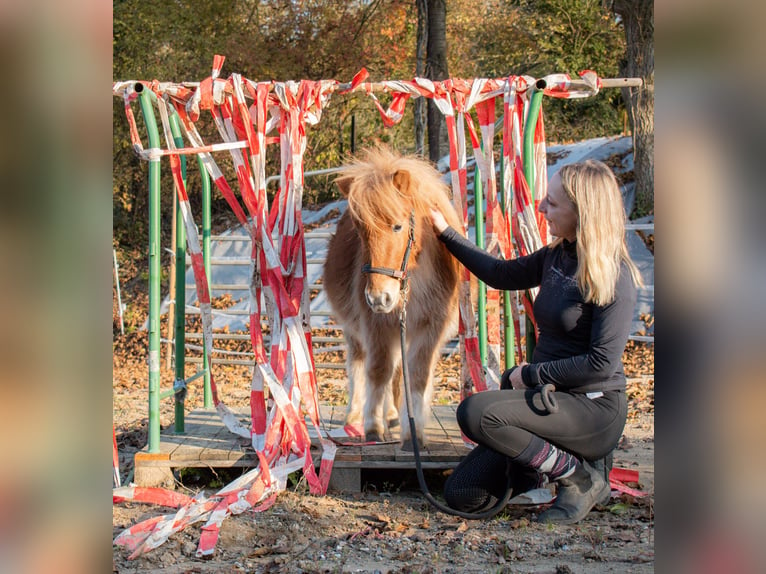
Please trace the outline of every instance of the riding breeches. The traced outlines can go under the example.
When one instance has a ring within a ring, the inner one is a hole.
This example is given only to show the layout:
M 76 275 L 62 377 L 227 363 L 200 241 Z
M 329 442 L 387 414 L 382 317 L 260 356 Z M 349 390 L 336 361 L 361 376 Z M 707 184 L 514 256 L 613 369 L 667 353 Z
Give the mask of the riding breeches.
M 540 393 L 532 389 L 509 389 L 477 393 L 466 398 L 457 408 L 457 420 L 462 431 L 470 439 L 508 457 L 517 457 L 530 442 L 532 435 L 536 435 L 577 456 L 589 460 L 595 460 L 603 457 L 612 451 L 621 437 L 627 417 L 627 400 L 624 392 L 620 390 L 605 391 L 599 398 L 590 398 L 586 395 L 563 392 L 554 393 L 560 409 L 555 413 L 549 413 L 542 404 Z

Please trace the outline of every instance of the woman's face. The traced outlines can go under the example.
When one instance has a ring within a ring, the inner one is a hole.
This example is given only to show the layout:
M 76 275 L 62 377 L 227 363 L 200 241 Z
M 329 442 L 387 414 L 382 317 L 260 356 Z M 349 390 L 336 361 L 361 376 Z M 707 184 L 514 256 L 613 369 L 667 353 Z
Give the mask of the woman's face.
M 550 180 L 548 185 L 547 196 L 539 203 L 539 211 L 544 214 L 547 221 L 551 235 L 558 237 L 564 238 L 571 242 L 576 241 L 576 232 L 578 221 L 577 211 L 575 206 L 568 197 L 562 186 L 561 180 L 557 172 Z

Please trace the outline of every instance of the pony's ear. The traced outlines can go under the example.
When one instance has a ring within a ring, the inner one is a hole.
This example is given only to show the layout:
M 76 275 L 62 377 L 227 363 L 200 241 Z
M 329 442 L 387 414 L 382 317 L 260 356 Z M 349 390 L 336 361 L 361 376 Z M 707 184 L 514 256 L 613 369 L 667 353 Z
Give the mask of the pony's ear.
M 403 195 L 408 196 L 409 194 L 410 182 L 411 180 L 409 171 L 399 170 L 393 175 L 392 181 L 394 185 Z
M 335 180 L 335 182 L 344 197 L 348 197 L 350 190 L 350 185 L 353 179 L 349 177 L 343 177 Z

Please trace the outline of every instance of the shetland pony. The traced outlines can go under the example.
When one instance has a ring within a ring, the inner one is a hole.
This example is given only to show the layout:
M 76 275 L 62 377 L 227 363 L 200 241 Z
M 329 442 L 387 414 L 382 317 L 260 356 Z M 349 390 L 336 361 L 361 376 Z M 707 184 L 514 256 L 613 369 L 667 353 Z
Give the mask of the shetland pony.
M 348 202 L 348 208 L 338 222 L 336 232 L 329 244 L 324 271 L 324 288 L 336 319 L 342 327 L 347 344 L 347 371 L 350 397 L 345 424 L 364 425 L 366 441 L 382 441 L 385 429 L 384 422 L 396 425 L 397 409 L 391 402 L 400 403 L 401 365 L 400 314 L 402 303 L 400 278 L 384 274 L 386 270 L 401 269 L 411 231 L 414 236 L 407 267 L 409 290 L 406 308 L 406 355 L 419 445 L 425 446 L 425 430 L 433 391 L 433 373 L 442 343 L 457 331 L 459 265 L 435 235 L 429 213 L 431 206 L 439 209 L 453 228 L 462 229 L 438 172 L 424 160 L 398 155 L 386 149 L 372 149 L 344 168 L 336 182 Z M 397 404 L 403 446 L 412 450 L 412 441 L 405 404 Z

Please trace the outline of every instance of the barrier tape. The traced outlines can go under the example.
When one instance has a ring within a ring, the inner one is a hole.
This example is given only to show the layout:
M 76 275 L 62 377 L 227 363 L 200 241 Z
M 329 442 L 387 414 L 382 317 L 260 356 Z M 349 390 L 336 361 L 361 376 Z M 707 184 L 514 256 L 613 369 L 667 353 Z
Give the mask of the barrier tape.
M 121 487 L 113 489 L 113 503 L 120 503 L 130 501 L 174 507 L 180 507 L 194 502 L 194 498 L 179 492 L 160 488 L 153 488 L 133 486 Z
M 495 230 L 504 224 L 497 200 L 497 191 L 493 147 L 495 115 L 495 101 L 493 99 L 480 102 L 475 105 L 480 127 L 480 137 L 477 133 L 470 113 L 465 117 L 481 182 L 486 205 L 484 237 L 484 247 L 487 252 L 497 256 L 501 254 L 498 236 Z M 500 388 L 499 374 L 505 369 L 501 366 L 500 292 L 487 284 L 485 310 L 487 346 L 487 376 L 486 389 L 495 390 Z M 482 147 L 482 142 L 488 143 Z
M 627 482 L 634 483 L 638 483 L 639 477 L 639 472 L 635 470 L 616 467 L 611 469 L 609 476 L 610 484 L 612 490 L 628 494 L 637 498 L 640 498 L 648 495 L 648 493 L 630 487 L 625 484 Z
M 223 519 L 249 509 L 260 511 L 272 505 L 290 473 L 302 469 L 312 493 L 325 494 L 337 446 L 321 428 L 311 338 L 305 250 L 301 217 L 306 126 L 317 124 L 326 103 L 338 87 L 337 81 L 265 82 L 255 83 L 236 74 L 225 80 L 219 77 L 225 58 L 215 56 L 211 75 L 194 89 L 174 83 L 139 82 L 155 94 L 168 149 L 143 149 L 132 109 L 138 95 L 135 82 L 114 83 L 113 93 L 122 94 L 133 147 L 139 157 L 153 162 L 168 156 L 178 195 L 197 289 L 214 404 L 224 424 L 233 432 L 251 439 L 260 465 L 223 488 L 211 498 L 195 498 L 163 489 L 115 488 L 113 502 L 132 500 L 179 508 L 175 514 L 150 518 L 120 533 L 113 542 L 130 549 L 132 559 L 162 544 L 168 537 L 195 522 L 204 521 L 197 556 L 213 553 Z M 387 81 L 381 84 L 393 96 L 389 109 L 384 109 L 362 69 L 346 91 L 363 90 L 371 96 L 387 127 L 399 122 L 409 97 L 431 97 L 446 119 L 450 145 L 450 175 L 454 203 L 466 232 L 467 216 L 465 133 L 466 124 L 489 199 L 488 243 L 510 257 L 513 237 L 520 253 L 532 251 L 540 244 L 539 228 L 523 175 L 521 145 L 526 89 L 532 79 L 512 77 L 504 80 Z M 252 240 L 250 309 L 251 341 L 256 359 L 251 388 L 251 428 L 246 428 L 220 399 L 212 372 L 212 308 L 200 243 L 181 173 L 180 156 L 195 153 Z M 487 388 L 480 359 L 467 270 L 463 269 L 460 291 L 462 395 Z M 492 142 L 494 100 L 502 94 L 504 101 L 503 151 L 506 168 L 503 177 L 506 213 L 498 211 L 491 144 L 484 155 L 469 112 L 476 106 L 483 141 Z M 585 71 L 574 89 L 568 75 L 559 74 L 546 77 L 546 94 L 555 97 L 585 97 L 598 92 L 601 82 L 595 72 Z M 279 190 L 269 210 L 265 186 L 265 145 L 280 142 L 281 165 Z M 212 152 L 228 151 L 233 160 L 243 206 L 213 158 Z M 206 110 L 211 114 L 223 142 L 206 145 L 194 124 Z M 323 449 L 318 477 L 310 453 L 311 442 L 303 412 L 314 427 Z M 268 359 L 259 323 L 262 297 L 272 320 L 272 334 Z M 188 147 L 176 148 L 168 120 L 171 111 L 177 114 Z M 544 169 L 544 133 L 541 121 L 535 142 L 536 170 Z M 276 128 L 279 138 L 265 135 Z M 275 229 L 278 233 L 277 246 L 271 238 Z M 268 409 L 263 393 L 269 387 Z M 344 429 L 352 437 L 354 429 Z
M 323 452 L 317 477 L 310 453 L 311 443 L 304 418 L 299 415 L 302 404 L 317 429 L 320 421 L 310 342 L 305 326 L 310 326 L 310 317 L 301 307 L 309 308 L 304 275 L 306 262 L 300 218 L 302 187 L 302 154 L 305 149 L 305 124 L 318 122 L 322 108 L 333 91 L 335 82 L 309 82 L 270 85 L 283 99 L 268 98 L 269 88 L 248 83 L 245 89 L 255 94 L 262 110 L 255 104 L 252 118 L 245 102 L 242 78 L 235 74 L 227 82 L 218 79 L 223 60 L 216 57 L 211 77 L 203 81 L 186 104 L 175 94 L 156 94 L 168 148 L 166 152 L 177 187 L 200 304 L 204 345 L 212 355 L 212 328 L 210 298 L 195 225 L 181 176 L 179 157 L 170 130 L 168 105 L 174 106 L 186 138 L 198 152 L 203 164 L 239 220 L 254 240 L 250 267 L 266 287 L 265 298 L 271 301 L 278 320 L 278 337 L 272 337 L 271 364 L 267 362 L 260 329 L 250 329 L 257 360 L 251 393 L 252 429 L 245 429 L 221 401 L 212 375 L 213 402 L 228 429 L 252 439 L 260 463 L 250 483 L 239 481 L 239 490 L 224 489 L 227 493 L 212 500 L 186 501 L 175 516 L 150 519 L 120 534 L 114 541 L 132 550 L 131 559 L 163 543 L 168 537 L 193 521 L 205 520 L 197 554 L 203 556 L 213 552 L 221 523 L 229 514 L 251 508 L 261 510 L 273 504 L 277 492 L 284 488 L 285 480 L 275 482 L 270 476 L 302 469 L 314 494 L 326 493 L 336 447 L 331 441 L 322 439 Z M 273 118 L 278 117 L 283 155 L 282 180 L 277 209 L 268 214 L 265 189 L 265 131 L 275 121 L 265 121 L 267 105 Z M 228 149 L 234 161 L 239 189 L 248 217 L 211 155 L 212 148 L 204 144 L 193 123 L 206 110 L 210 112 L 225 144 L 216 149 Z M 121 491 L 114 495 L 115 501 L 139 498 L 157 503 L 170 502 L 161 490 Z M 130 106 L 136 92 L 129 85 L 124 92 L 134 149 L 142 149 Z M 251 292 L 251 319 L 260 316 L 260 285 L 256 281 Z M 273 405 L 267 417 L 263 396 L 263 382 L 268 385 Z M 271 232 L 277 226 L 279 231 L 279 254 L 272 243 Z M 145 88 L 158 89 L 159 83 L 144 84 Z M 241 151 L 245 147 L 250 154 L 250 163 Z M 289 147 L 291 152 L 285 159 L 284 148 Z M 277 106 L 287 100 L 285 110 Z M 236 143 L 245 140 L 247 147 Z M 273 424 L 267 429 L 266 420 Z
M 520 160 L 520 154 L 515 152 L 520 149 L 521 129 L 523 116 L 515 113 L 519 104 L 516 92 L 517 83 L 515 77 L 511 76 L 505 81 L 503 97 L 503 118 L 502 147 L 503 167 L 501 192 L 503 199 L 503 231 L 500 243 L 501 251 L 506 260 L 518 255 L 518 249 L 514 244 L 515 231 L 514 204 L 513 194 L 514 188 L 514 176 L 516 172 L 516 162 Z M 514 338 L 517 356 L 520 362 L 524 356 L 521 341 L 519 304 L 512 304 L 511 309 L 514 328 Z M 518 295 L 514 293 L 512 297 L 518 301 Z
M 533 142 L 534 164 L 535 181 L 534 182 L 535 191 L 534 196 L 534 209 L 536 216 L 538 231 L 542 244 L 546 245 L 550 243 L 550 236 L 545 215 L 539 212 L 539 206 L 541 202 L 547 195 L 547 185 L 548 181 L 547 172 L 547 155 L 545 139 L 544 119 L 544 115 L 541 108 L 537 123 L 535 127 Z
M 458 122 L 455 117 L 455 107 L 452 100 L 451 93 L 453 84 L 449 79 L 444 82 L 426 83 L 431 89 L 430 97 L 445 117 L 450 151 L 450 177 L 453 195 L 453 202 L 463 227 L 463 233 L 467 236 L 468 226 L 467 195 L 467 182 L 463 112 L 458 111 Z M 461 359 L 461 400 L 472 393 L 474 388 L 486 388 L 483 368 L 482 367 L 470 289 L 470 274 L 466 268 L 461 266 L 461 281 L 459 291 L 460 322 L 459 331 Z
M 550 240 L 546 224 L 537 207 L 547 191 L 546 157 L 543 116 L 541 111 L 534 135 L 535 202 L 534 203 L 523 170 L 523 134 L 530 89 L 537 81 L 529 76 L 511 76 L 503 80 L 476 79 L 472 80 L 452 79 L 436 82 L 420 78 L 407 82 L 380 81 L 376 86 L 394 94 L 389 108 L 385 110 L 373 92 L 371 84 L 366 84 L 367 72 L 363 70 L 355 76 L 348 91 L 363 90 L 372 97 L 385 125 L 390 127 L 401 119 L 404 105 L 409 97 L 430 97 L 445 117 L 450 147 L 450 177 L 454 203 L 467 234 L 467 181 L 465 151 L 465 125 L 468 129 L 487 200 L 486 249 L 493 253 L 499 251 L 506 259 L 515 255 L 526 255 L 540 248 Z M 472 305 L 470 299 L 469 274 L 464 268 L 460 288 L 461 398 L 488 387 L 481 364 Z M 594 72 L 586 70 L 580 74 L 581 82 L 573 82 L 568 74 L 554 74 L 544 77 L 546 95 L 561 98 L 580 98 L 595 95 L 601 87 L 601 81 Z M 494 136 L 494 101 L 499 96 L 503 97 L 504 106 L 503 137 L 503 188 L 505 211 L 498 209 L 496 198 L 497 188 L 491 144 L 486 153 L 482 152 L 481 141 L 491 142 Z M 499 293 L 488 288 L 487 299 L 489 362 L 499 371 Z M 516 348 L 519 358 L 523 357 L 520 337 L 520 321 L 517 306 L 512 304 Z M 526 314 L 534 321 L 532 304 L 538 289 L 531 289 L 531 299 L 523 297 Z M 469 112 L 475 106 L 481 130 L 481 139 L 477 133 Z M 492 387 L 500 381 L 490 380 Z
M 119 457 L 116 439 L 116 435 L 114 425 L 113 426 L 113 483 L 114 487 L 121 487 L 121 480 L 119 466 Z
M 207 362 L 206 367 L 210 373 L 210 383 L 213 403 L 222 420 L 230 431 L 246 438 L 250 438 L 250 431 L 242 425 L 235 414 L 220 400 L 212 367 L 213 341 L 212 330 L 212 308 L 209 289 L 209 283 L 204 266 L 204 262 L 199 238 L 192 214 L 190 205 L 183 177 L 179 156 L 171 154 L 169 157 L 171 170 L 177 191 L 182 218 L 186 230 L 187 240 L 187 248 L 190 254 L 200 308 L 200 314 L 203 327 L 203 344 L 206 350 Z M 174 149 L 175 145 L 170 126 L 167 103 L 162 97 L 158 97 L 157 102 L 164 134 L 169 151 Z

